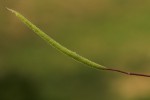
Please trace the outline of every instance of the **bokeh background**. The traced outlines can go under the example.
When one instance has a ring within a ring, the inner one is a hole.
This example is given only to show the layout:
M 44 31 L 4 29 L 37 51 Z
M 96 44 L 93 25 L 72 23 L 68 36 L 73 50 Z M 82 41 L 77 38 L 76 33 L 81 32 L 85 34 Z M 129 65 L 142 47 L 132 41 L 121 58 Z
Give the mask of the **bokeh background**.
M 44 31 L 56 40 L 68 48 L 92 60 L 110 68 L 115 68 L 135 72 L 150 74 L 150 0 L 0 0 L 0 100 L 150 100 L 150 78 L 128 76 L 116 73 L 96 70 L 81 64 L 60 53 L 42 40 L 22 23 L 11 13 L 7 11 L 5 7 L 11 8 L 19 12 Z

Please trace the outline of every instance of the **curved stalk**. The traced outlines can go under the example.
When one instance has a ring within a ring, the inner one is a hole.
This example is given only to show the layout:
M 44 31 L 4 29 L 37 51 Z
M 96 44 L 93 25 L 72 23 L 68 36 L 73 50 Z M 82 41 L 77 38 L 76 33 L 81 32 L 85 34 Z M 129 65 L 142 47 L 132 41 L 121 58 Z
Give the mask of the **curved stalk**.
M 96 63 L 84 57 L 83 57 L 76 53 L 68 49 L 56 41 L 41 30 L 33 24 L 22 15 L 19 13 L 11 9 L 7 8 L 7 9 L 13 13 L 26 25 L 38 35 L 49 44 L 53 47 L 60 51 L 61 52 L 69 56 L 75 60 L 79 62 L 89 66 L 93 68 L 95 68 L 101 70 L 105 70 L 117 72 L 124 74 L 129 75 L 139 76 L 150 77 L 150 75 L 141 74 L 128 72 L 122 71 L 121 70 L 108 68 L 99 64 Z

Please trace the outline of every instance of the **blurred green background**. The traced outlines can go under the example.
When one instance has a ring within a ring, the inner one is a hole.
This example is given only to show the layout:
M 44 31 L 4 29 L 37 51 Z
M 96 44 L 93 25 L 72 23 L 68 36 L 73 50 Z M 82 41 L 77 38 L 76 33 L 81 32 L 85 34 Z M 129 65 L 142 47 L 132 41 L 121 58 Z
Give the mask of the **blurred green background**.
M 30 30 L 13 15 L 5 9 L 6 6 L 19 12 L 53 38 L 68 48 L 94 61 L 111 68 L 115 68 L 135 72 L 150 73 L 150 6 L 150 0 L 42 0 L 1 0 L 0 3 L 0 100 L 150 100 L 150 79 L 141 77 L 135 77 L 104 71 L 99 71 L 88 67 L 79 63 L 60 53 L 51 47 Z

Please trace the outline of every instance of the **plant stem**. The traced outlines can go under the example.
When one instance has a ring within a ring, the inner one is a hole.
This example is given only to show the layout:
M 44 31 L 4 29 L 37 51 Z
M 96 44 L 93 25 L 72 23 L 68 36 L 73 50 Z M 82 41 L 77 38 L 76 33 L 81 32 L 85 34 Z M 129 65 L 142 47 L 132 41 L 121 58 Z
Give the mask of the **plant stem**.
M 26 25 L 31 29 L 38 35 L 52 46 L 61 52 L 69 56 L 75 60 L 79 62 L 89 66 L 100 70 L 104 70 L 113 71 L 121 73 L 128 75 L 142 76 L 146 77 L 150 77 L 150 75 L 140 74 L 127 72 L 116 69 L 111 69 L 96 63 L 84 57 L 83 57 L 76 53 L 70 50 L 63 46 L 52 38 L 42 31 L 28 20 L 23 16 L 19 13 L 11 9 L 7 8 L 7 9 L 13 13 Z

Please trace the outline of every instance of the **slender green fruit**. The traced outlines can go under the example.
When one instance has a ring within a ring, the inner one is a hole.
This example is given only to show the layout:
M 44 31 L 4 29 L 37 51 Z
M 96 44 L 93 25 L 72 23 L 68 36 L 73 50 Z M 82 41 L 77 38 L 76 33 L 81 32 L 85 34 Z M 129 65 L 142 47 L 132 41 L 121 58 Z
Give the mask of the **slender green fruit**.
M 7 9 L 15 14 L 16 14 L 17 17 L 31 29 L 38 35 L 52 46 L 63 53 L 71 57 L 77 61 L 78 61 L 85 64 L 90 66 L 94 68 L 101 69 L 105 69 L 105 67 L 89 60 L 85 58 L 70 50 L 63 46 L 59 43 L 53 39 L 45 33 L 39 29 L 39 28 L 34 25 L 28 20 L 23 16 L 17 12 L 11 9 L 7 8 Z
M 52 46 L 61 52 L 69 56 L 79 62 L 87 65 L 93 68 L 99 69 L 102 70 L 106 70 L 113 71 L 129 75 L 142 76 L 146 77 L 150 77 L 150 75 L 139 74 L 128 72 L 123 71 L 115 69 L 107 68 L 106 67 L 96 63 L 84 57 L 83 57 L 76 53 L 70 50 L 63 46 L 59 43 L 53 39 L 45 33 L 42 31 L 28 20 L 23 16 L 19 13 L 11 9 L 7 8 L 7 9 L 13 13 L 26 25 L 31 29 L 38 35 Z

